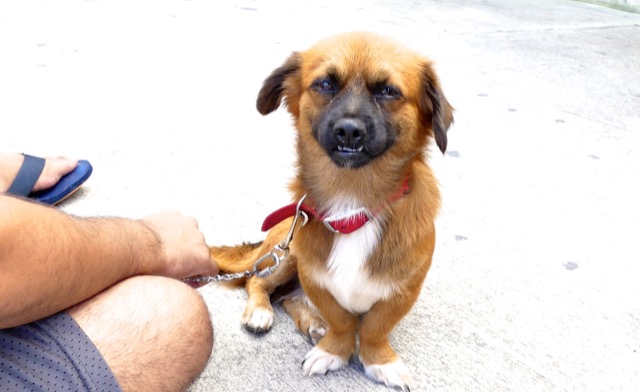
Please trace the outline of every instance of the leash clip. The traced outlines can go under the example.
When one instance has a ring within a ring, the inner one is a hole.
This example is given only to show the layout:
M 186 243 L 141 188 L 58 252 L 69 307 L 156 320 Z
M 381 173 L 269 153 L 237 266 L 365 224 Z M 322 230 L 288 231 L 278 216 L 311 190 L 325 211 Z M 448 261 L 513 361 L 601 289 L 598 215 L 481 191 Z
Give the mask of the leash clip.
M 271 274 L 279 267 L 280 263 L 288 257 L 290 249 L 289 246 L 297 230 L 306 224 L 309 219 L 307 214 L 300 209 L 306 197 L 306 193 L 298 202 L 296 208 L 296 212 L 289 230 L 285 238 L 269 252 L 256 261 L 253 268 L 253 275 L 263 278 Z M 260 267 L 263 262 L 269 259 L 274 260 L 274 265 L 261 269 Z M 298 221 L 302 216 L 302 221 L 298 225 Z
M 264 255 L 254 263 L 252 275 L 262 278 L 267 276 L 274 272 L 279 266 L 282 261 L 287 258 L 289 253 L 289 249 L 284 249 L 280 248 L 280 245 L 276 245 L 273 250 L 268 253 Z M 268 259 L 275 261 L 273 265 L 261 269 L 261 264 Z M 281 256 L 278 252 L 284 252 Z
M 287 236 L 268 253 L 259 258 L 253 265 L 253 269 L 242 272 L 230 274 L 220 274 L 213 276 L 194 276 L 183 279 L 184 282 L 197 284 L 198 283 L 206 283 L 222 281 L 227 281 L 254 276 L 261 278 L 266 277 L 273 273 L 288 256 L 290 251 L 289 245 L 293 239 L 295 233 L 308 222 L 309 218 L 307 213 L 302 211 L 301 207 L 306 197 L 306 193 L 298 202 L 296 208 L 296 212 L 289 230 Z M 262 267 L 263 263 L 267 262 L 268 260 L 272 260 L 274 264 L 269 266 Z
M 292 224 L 285 239 L 279 244 L 280 248 L 288 250 L 289 249 L 289 245 L 292 240 L 294 235 L 297 230 L 307 224 L 309 220 L 308 214 L 301 210 L 302 205 L 307 196 L 305 193 L 298 202 L 296 208 L 296 212 L 293 219 Z M 304 218 L 303 219 L 299 226 L 297 226 L 300 217 Z

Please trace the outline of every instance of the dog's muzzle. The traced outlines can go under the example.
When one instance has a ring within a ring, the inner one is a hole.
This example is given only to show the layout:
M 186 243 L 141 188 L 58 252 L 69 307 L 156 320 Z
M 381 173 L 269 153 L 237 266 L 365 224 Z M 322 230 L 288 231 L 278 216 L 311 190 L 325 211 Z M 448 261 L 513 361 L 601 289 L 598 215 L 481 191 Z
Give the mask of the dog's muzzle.
M 362 153 L 364 149 L 364 143 L 366 135 L 366 126 L 362 120 L 351 118 L 342 118 L 335 122 L 333 129 L 333 134 L 335 138 L 337 151 L 344 154 Z

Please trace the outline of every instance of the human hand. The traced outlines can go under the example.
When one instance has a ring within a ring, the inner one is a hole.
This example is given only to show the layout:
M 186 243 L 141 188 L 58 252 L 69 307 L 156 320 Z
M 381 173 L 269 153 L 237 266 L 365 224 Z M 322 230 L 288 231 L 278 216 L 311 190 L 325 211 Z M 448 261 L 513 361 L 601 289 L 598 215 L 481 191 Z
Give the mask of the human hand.
M 197 222 L 194 218 L 186 216 L 176 211 L 166 211 L 149 216 L 141 220 L 157 235 L 162 247 L 157 268 L 157 274 L 179 279 L 199 275 L 214 275 L 218 273 L 218 267 L 216 263 L 211 257 L 203 233 L 199 230 Z

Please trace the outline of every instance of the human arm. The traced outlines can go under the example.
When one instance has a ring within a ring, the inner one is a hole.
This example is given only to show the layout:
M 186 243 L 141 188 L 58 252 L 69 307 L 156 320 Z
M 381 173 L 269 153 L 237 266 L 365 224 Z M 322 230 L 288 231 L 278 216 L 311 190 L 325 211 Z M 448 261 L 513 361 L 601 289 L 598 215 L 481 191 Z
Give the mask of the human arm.
M 55 209 L 0 194 L 0 329 L 29 322 L 50 315 L 79 303 L 118 282 L 131 276 L 144 274 L 168 276 L 179 279 L 194 275 L 210 275 L 217 273 L 217 266 L 210 258 L 204 237 L 197 227 L 197 222 L 176 212 L 161 213 L 139 220 L 120 218 L 81 218 L 72 216 Z

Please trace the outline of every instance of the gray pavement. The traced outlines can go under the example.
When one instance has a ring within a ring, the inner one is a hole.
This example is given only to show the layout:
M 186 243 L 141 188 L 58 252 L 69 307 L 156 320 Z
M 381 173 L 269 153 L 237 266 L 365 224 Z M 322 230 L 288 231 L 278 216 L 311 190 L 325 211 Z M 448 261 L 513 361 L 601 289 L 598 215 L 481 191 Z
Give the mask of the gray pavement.
M 456 123 L 449 133 L 449 152 L 443 156 L 433 151 L 430 161 L 441 183 L 444 201 L 434 262 L 417 305 L 393 333 L 393 344 L 414 375 L 413 391 L 637 391 L 640 384 L 640 240 L 640 131 L 640 15 L 574 1 L 290 1 L 0 1 L 0 149 L 43 155 L 66 155 L 89 159 L 96 170 L 82 191 L 60 208 L 78 215 L 118 215 L 134 217 L 173 207 L 197 217 L 210 244 L 229 244 L 262 239 L 259 227 L 264 216 L 289 200 L 285 185 L 291 176 L 293 130 L 284 110 L 262 118 L 253 107 L 261 81 L 293 51 L 304 48 L 324 35 L 360 28 L 394 36 L 433 58 L 448 98 L 456 109 Z M 386 391 L 366 378 L 356 363 L 326 376 L 303 378 L 299 363 L 310 348 L 279 307 L 273 332 L 257 338 L 240 328 L 245 292 L 211 285 L 201 289 L 212 314 L 217 339 L 210 364 L 189 391 Z

